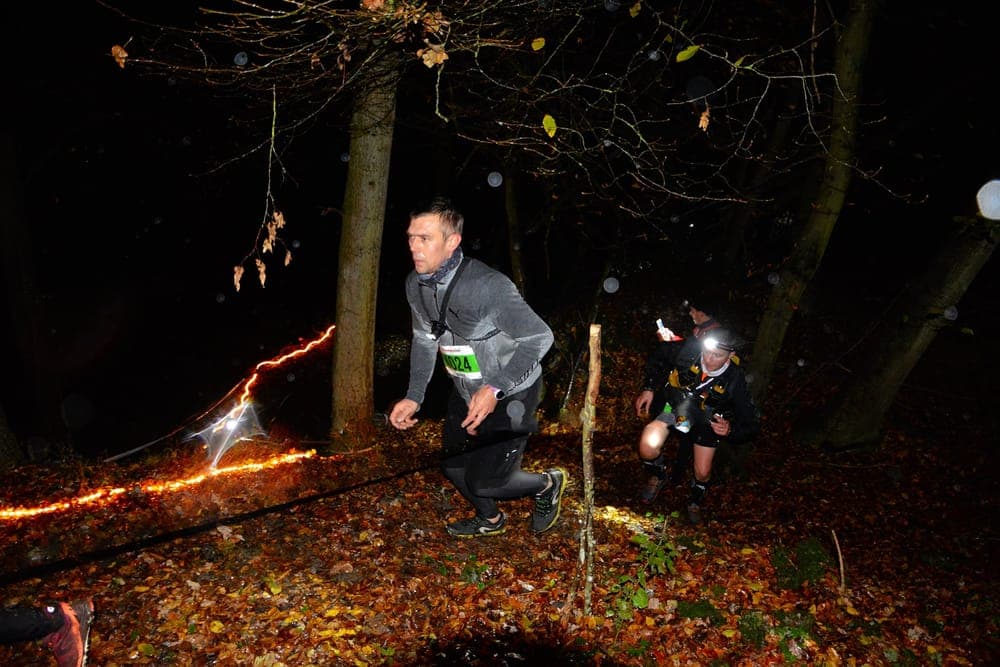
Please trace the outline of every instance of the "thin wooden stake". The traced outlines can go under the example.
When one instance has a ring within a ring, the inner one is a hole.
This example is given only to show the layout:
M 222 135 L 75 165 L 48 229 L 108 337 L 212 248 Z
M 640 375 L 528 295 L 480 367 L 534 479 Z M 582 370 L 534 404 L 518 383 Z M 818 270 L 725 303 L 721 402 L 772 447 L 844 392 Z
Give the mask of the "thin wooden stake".
M 840 584 L 840 593 L 843 594 L 846 590 L 846 583 L 844 562 L 842 553 L 835 530 L 831 530 L 832 537 L 834 542 L 838 557 L 840 576 L 841 583 Z
M 590 324 L 589 349 L 590 353 L 588 385 L 583 409 L 581 410 L 583 475 L 584 479 L 584 505 L 585 511 L 584 524 L 581 534 L 581 542 L 580 557 L 585 575 L 584 592 L 584 613 L 589 616 L 591 609 L 591 599 L 593 583 L 593 555 L 595 548 L 593 531 L 594 487 L 593 452 L 592 445 L 596 421 L 596 407 L 601 377 L 601 324 Z

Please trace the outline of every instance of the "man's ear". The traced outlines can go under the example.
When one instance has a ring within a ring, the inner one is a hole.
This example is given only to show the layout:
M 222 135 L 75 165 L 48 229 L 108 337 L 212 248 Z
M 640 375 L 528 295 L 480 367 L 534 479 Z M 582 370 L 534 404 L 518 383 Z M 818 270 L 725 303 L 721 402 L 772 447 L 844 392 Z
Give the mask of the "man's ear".
M 453 233 L 446 240 L 446 248 L 449 253 L 453 252 L 460 244 L 462 238 L 461 234 Z

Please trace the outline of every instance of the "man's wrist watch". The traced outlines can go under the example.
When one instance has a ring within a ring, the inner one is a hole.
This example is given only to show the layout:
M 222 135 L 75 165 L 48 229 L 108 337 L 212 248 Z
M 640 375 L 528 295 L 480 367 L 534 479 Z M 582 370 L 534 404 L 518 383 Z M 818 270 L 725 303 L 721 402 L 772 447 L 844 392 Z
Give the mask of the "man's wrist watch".
M 506 396 L 505 392 L 491 385 L 487 385 L 493 392 L 494 396 L 498 401 L 503 400 Z

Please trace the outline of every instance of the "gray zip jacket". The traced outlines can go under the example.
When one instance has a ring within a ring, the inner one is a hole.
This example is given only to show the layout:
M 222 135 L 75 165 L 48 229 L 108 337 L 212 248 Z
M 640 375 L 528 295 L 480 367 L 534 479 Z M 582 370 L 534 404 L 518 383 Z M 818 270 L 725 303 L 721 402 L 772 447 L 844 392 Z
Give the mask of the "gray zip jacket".
M 551 329 L 525 302 L 510 279 L 476 259 L 466 258 L 467 265 L 455 284 L 449 298 L 446 319 L 440 312 L 440 304 L 458 268 L 445 275 L 442 283 L 422 284 L 416 272 L 411 272 L 406 279 L 406 295 L 411 311 L 413 333 L 410 360 L 410 376 L 406 397 L 422 405 L 427 387 L 433 373 L 440 345 L 445 368 L 452 376 L 456 389 L 466 402 L 484 385 L 490 385 L 509 395 L 528 388 L 541 377 L 541 361 L 554 339 Z M 431 320 L 445 320 L 448 330 L 435 341 L 431 331 Z

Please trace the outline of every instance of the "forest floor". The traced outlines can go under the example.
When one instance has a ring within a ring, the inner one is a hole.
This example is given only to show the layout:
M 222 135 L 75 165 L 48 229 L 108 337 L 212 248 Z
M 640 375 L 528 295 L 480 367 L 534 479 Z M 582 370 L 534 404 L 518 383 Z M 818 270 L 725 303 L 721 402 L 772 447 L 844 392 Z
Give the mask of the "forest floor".
M 262 469 L 234 467 L 288 451 L 304 453 L 309 445 L 288 435 L 239 445 L 221 461 L 223 473 L 205 478 L 205 454 L 178 446 L 129 463 L 17 469 L 0 474 L 0 508 L 45 506 L 65 498 L 70 504 L 30 518 L 0 517 L 0 600 L 4 605 L 86 597 L 95 600 L 90 665 L 408 665 L 447 664 L 755 665 L 797 662 L 837 665 L 985 665 L 1000 662 L 996 454 L 992 420 L 927 408 L 918 390 L 903 389 L 879 449 L 831 455 L 794 444 L 789 400 L 766 412 L 763 431 L 752 447 L 744 476 L 730 476 L 711 490 L 706 524 L 691 526 L 683 515 L 686 487 L 669 488 L 649 507 L 635 501 L 641 478 L 634 447 L 643 423 L 630 407 L 643 354 L 621 336 L 608 335 L 602 357 L 603 378 L 594 443 L 594 482 L 592 586 L 581 563 L 581 533 L 587 523 L 580 432 L 573 418 L 547 419 L 528 447 L 525 470 L 562 466 L 571 478 L 557 526 L 540 536 L 529 531 L 530 499 L 507 501 L 510 529 L 502 536 L 469 540 L 450 539 L 442 525 L 469 512 L 435 467 L 439 423 L 429 418 L 405 436 L 380 426 L 378 441 L 363 452 L 320 453 Z M 53 662 L 44 645 L 0 646 L 0 664 L 15 667 Z M 578 414 L 580 404 L 570 401 L 564 414 Z

